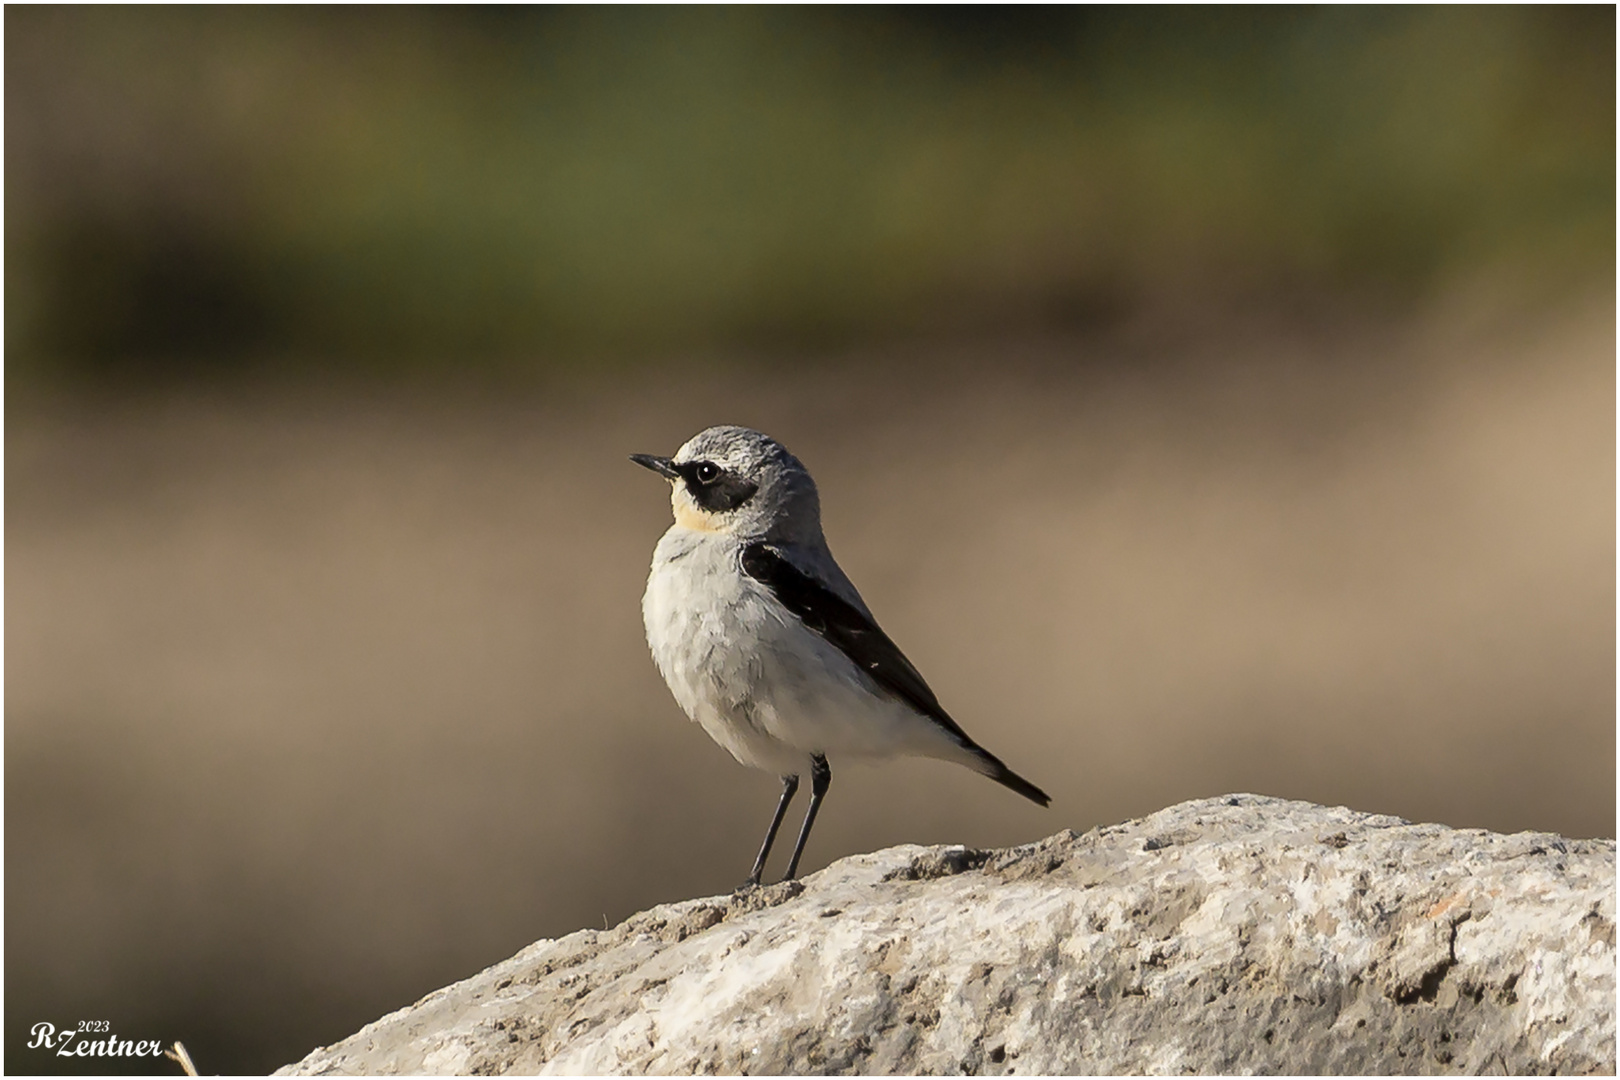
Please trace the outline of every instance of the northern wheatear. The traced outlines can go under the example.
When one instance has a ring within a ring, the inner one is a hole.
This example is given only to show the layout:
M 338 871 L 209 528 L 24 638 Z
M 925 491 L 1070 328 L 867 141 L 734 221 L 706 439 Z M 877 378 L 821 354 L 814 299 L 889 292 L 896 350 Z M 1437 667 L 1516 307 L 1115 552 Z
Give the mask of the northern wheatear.
M 830 779 L 829 756 L 927 756 L 961 763 L 1045 807 L 1050 798 L 977 744 L 946 713 L 922 677 L 878 625 L 823 540 L 817 487 L 806 468 L 780 444 L 762 433 L 733 425 L 702 430 L 669 458 L 638 454 L 630 459 L 670 480 L 675 523 L 657 544 L 642 607 L 647 638 L 654 659 L 682 710 L 741 763 L 780 775 L 783 792 L 746 884 L 758 884 L 773 842 L 806 765 L 811 776 L 811 798 L 785 878 L 792 879 Z

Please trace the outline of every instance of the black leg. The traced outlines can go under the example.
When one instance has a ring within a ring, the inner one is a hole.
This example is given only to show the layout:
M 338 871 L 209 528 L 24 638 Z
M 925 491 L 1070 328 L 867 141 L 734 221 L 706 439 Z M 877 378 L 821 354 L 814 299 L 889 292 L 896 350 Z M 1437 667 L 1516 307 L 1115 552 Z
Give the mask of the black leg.
M 822 800 L 830 784 L 831 773 L 830 768 L 824 756 L 817 754 L 812 757 L 812 785 L 810 802 L 794 851 L 789 863 L 784 880 L 793 880 L 796 876 L 798 864 Z
M 781 797 L 751 873 L 744 886 L 757 886 L 760 882 L 764 866 L 788 806 L 795 794 L 798 786 L 798 775 L 782 777 L 783 787 Z

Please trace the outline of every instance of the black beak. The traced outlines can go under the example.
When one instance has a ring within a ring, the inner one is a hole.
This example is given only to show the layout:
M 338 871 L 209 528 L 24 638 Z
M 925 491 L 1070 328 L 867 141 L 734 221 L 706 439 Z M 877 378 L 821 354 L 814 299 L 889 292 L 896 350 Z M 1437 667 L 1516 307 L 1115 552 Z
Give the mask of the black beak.
M 671 480 L 680 479 L 680 474 L 676 471 L 670 458 L 643 454 L 631 454 L 630 460 Z

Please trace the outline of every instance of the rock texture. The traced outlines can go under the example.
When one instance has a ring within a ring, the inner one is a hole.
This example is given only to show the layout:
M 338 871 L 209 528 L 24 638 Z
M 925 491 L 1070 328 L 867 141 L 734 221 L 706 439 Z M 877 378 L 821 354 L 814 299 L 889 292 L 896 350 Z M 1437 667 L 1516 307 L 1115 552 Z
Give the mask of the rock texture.
M 845 859 L 798 883 L 656 907 L 607 932 L 589 930 L 535 944 L 479 975 L 436 992 L 281 1071 L 285 1073 L 1179 1073 L 1615 1072 L 1615 844 L 1535 834 L 1497 835 L 1247 795 L 1180 804 L 1141 820 L 1002 851 L 906 847 Z

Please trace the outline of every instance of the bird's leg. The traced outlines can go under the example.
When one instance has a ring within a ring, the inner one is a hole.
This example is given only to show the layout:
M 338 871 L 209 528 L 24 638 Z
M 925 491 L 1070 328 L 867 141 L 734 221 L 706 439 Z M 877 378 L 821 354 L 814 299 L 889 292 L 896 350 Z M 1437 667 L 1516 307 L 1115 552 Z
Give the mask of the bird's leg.
M 824 756 L 816 753 L 812 758 L 811 780 L 812 784 L 810 801 L 784 880 L 793 880 L 796 876 L 798 864 L 822 800 L 830 784 L 831 773 L 830 768 Z
M 783 787 L 781 797 L 751 873 L 744 884 L 744 888 L 759 885 L 764 866 L 786 811 L 798 788 L 798 775 L 782 776 Z

